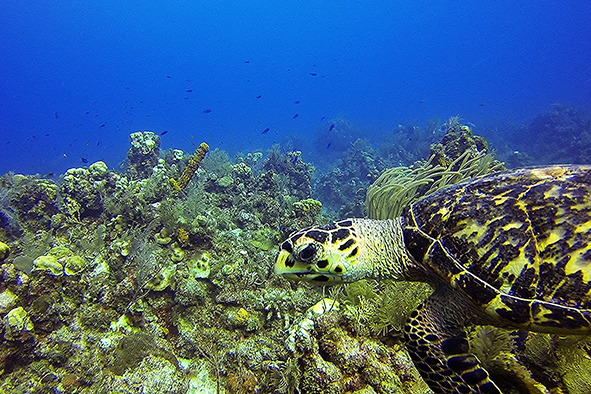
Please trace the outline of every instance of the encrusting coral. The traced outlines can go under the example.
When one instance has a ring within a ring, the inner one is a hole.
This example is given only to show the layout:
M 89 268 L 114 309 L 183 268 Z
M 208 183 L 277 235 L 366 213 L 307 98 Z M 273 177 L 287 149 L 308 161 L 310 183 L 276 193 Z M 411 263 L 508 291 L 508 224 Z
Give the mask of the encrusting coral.
M 178 180 L 171 178 L 170 183 L 175 190 L 180 191 L 184 189 L 188 184 L 191 179 L 198 168 L 201 162 L 209 150 L 209 145 L 204 142 L 202 142 L 199 146 L 195 152 L 189 159 L 187 166 L 181 175 Z

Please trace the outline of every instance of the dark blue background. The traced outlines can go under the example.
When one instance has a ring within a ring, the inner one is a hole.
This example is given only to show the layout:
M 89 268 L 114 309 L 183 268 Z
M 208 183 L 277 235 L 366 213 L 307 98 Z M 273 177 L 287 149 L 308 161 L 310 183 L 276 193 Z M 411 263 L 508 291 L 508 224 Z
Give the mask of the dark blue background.
M 130 133 L 138 130 L 169 131 L 162 139 L 162 147 L 191 150 L 202 141 L 230 152 L 265 148 L 296 135 L 306 160 L 314 160 L 310 144 L 339 116 L 352 121 L 360 135 L 376 140 L 400 123 L 423 125 L 430 119 L 459 115 L 466 121 L 479 124 L 525 121 L 557 102 L 571 106 L 588 106 L 591 101 L 591 5 L 588 1 L 424 1 L 349 0 L 331 1 L 221 1 L 140 1 L 136 0 L 66 1 L 0 1 L 0 172 L 61 172 L 70 167 L 82 165 L 81 159 L 104 160 L 114 169 L 124 160 Z

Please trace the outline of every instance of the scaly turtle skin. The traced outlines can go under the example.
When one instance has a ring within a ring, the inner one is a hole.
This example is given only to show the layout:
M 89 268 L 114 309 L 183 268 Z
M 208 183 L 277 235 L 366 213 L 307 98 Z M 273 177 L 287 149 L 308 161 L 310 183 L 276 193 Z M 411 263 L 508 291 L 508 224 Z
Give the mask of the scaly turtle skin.
M 430 283 L 435 289 L 431 297 L 413 311 L 405 328 L 406 346 L 423 377 L 435 393 L 502 393 L 470 350 L 464 327 L 476 324 L 558 334 L 591 334 L 591 166 L 553 166 L 543 168 L 525 169 L 486 176 L 446 188 L 407 207 L 400 218 L 393 220 L 350 219 L 297 231 L 281 244 L 274 271 L 289 279 L 324 284 L 346 283 L 368 278 L 419 281 Z

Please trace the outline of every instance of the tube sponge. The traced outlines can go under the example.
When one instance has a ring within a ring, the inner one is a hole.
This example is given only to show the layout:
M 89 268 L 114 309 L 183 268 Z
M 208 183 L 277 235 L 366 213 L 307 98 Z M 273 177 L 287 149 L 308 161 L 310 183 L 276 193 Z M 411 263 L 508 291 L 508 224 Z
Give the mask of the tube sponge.
M 173 188 L 178 191 L 182 190 L 186 187 L 202 161 L 209 149 L 209 146 L 204 142 L 202 142 L 193 155 L 189 159 L 187 166 L 181 175 L 178 180 L 170 178 L 170 183 Z

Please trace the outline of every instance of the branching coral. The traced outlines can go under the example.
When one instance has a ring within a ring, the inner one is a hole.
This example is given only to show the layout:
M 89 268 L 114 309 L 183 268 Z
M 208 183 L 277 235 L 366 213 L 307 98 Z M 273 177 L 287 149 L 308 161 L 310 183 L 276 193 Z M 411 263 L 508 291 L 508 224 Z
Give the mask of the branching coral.
M 433 166 L 429 161 L 425 163 L 420 163 L 415 167 L 399 167 L 388 169 L 368 188 L 366 200 L 366 206 L 369 218 L 378 219 L 385 219 L 398 217 L 405 206 L 411 202 L 416 200 L 419 187 L 433 183 L 437 177 L 440 177 L 446 173 L 445 167 L 439 166 Z
M 201 162 L 209 150 L 209 146 L 203 141 L 199 146 L 195 152 L 190 158 L 186 168 L 181 175 L 178 180 L 170 178 L 170 183 L 175 190 L 180 191 L 184 189 L 188 184 L 191 179 L 198 168 Z
M 423 197 L 431 194 L 447 186 L 455 184 L 467 179 L 498 170 L 502 168 L 502 163 L 494 164 L 493 157 L 488 154 L 480 152 L 475 154 L 471 151 L 466 151 L 447 166 L 432 164 L 434 155 L 426 162 L 417 162 L 413 167 L 397 167 L 386 170 L 380 176 L 368 189 L 366 200 L 366 207 L 370 218 L 377 219 L 389 219 L 398 217 L 405 206 Z
M 430 146 L 432 154 L 428 161 L 417 161 L 412 167 L 398 167 L 389 169 L 383 172 L 377 180 L 367 189 L 366 207 L 370 218 L 377 219 L 391 219 L 399 216 L 404 207 L 422 197 L 433 193 L 447 186 L 458 183 L 467 179 L 503 169 L 504 165 L 496 160 L 488 151 L 486 140 L 473 134 L 468 126 L 460 125 L 458 117 L 452 117 L 446 125 L 447 131 L 441 143 Z

